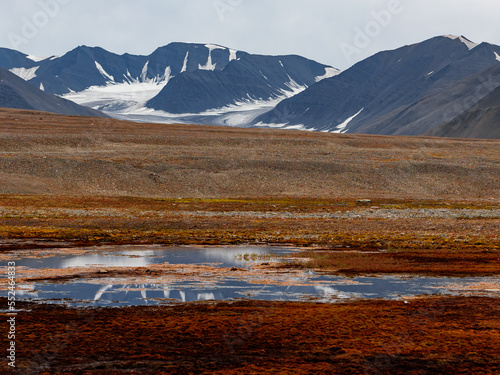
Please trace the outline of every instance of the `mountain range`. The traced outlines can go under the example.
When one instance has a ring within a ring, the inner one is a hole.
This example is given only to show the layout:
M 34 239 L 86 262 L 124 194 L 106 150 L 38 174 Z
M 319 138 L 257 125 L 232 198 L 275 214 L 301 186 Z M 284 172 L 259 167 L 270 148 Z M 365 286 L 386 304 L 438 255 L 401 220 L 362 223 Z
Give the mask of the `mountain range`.
M 23 78 L 34 87 L 104 112 L 113 117 L 138 121 L 173 122 L 312 130 L 327 132 L 393 135 L 424 135 L 487 138 L 500 138 L 498 121 L 500 98 L 500 47 L 487 43 L 477 44 L 462 36 L 447 35 L 375 54 L 344 71 L 298 56 L 271 56 L 257 55 L 212 44 L 173 43 L 158 49 L 148 56 L 114 54 L 101 48 L 81 46 L 60 57 L 36 58 L 14 50 L 0 49 L 0 66 Z
M 0 65 L 23 78 L 32 85 L 48 93 L 59 95 L 84 105 L 116 115 L 129 115 L 149 109 L 174 114 L 199 113 L 242 103 L 276 101 L 291 96 L 324 78 L 340 73 L 337 69 L 299 56 L 273 56 L 255 55 L 212 44 L 172 43 L 158 49 L 148 56 L 126 54 L 118 55 L 97 47 L 80 46 L 60 57 L 39 58 L 23 54 L 15 50 L 0 49 Z

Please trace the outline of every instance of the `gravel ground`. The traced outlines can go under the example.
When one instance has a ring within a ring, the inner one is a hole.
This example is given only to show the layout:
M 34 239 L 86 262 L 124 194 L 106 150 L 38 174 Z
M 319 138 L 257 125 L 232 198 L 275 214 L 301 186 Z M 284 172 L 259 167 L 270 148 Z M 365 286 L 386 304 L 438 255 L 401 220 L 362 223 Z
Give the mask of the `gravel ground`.
M 0 194 L 36 194 L 102 196 L 132 196 L 165 198 L 290 197 L 426 199 L 499 201 L 500 197 L 500 141 L 328 134 L 291 131 L 184 125 L 138 124 L 115 120 L 56 116 L 25 111 L 0 111 Z
M 190 216 L 203 216 L 207 217 L 220 216 L 236 216 L 268 219 L 268 218 L 291 219 L 343 219 L 362 218 L 389 219 L 434 218 L 451 219 L 466 218 L 500 218 L 500 209 L 418 209 L 371 209 L 367 210 L 358 210 L 334 213 L 306 213 L 284 212 L 211 212 L 200 211 L 192 212 L 183 211 L 178 213 L 179 215 Z
M 488 209 L 454 209 L 412 208 L 394 209 L 380 208 L 360 209 L 349 211 L 329 213 L 316 212 L 312 213 L 296 212 L 268 212 L 246 211 L 149 211 L 106 209 L 75 209 L 53 208 L 34 209 L 26 208 L 12 208 L 0 207 L 0 216 L 4 218 L 28 217 L 41 219 L 49 217 L 88 218 L 92 217 L 99 218 L 159 218 L 175 216 L 184 217 L 246 217 L 256 219 L 355 219 L 359 218 L 368 219 L 420 219 L 424 218 L 443 219 L 500 219 L 500 209 L 496 208 Z
M 432 218 L 437 219 L 451 219 L 500 218 L 500 209 L 496 208 L 490 209 L 428 209 L 424 208 L 410 209 L 382 209 L 378 208 L 360 209 L 342 212 L 330 213 L 276 212 L 236 211 L 150 211 L 107 209 L 64 209 L 60 208 L 48 209 L 24 209 L 0 207 L 0 216 L 7 218 L 23 217 L 38 218 L 54 217 L 83 218 L 93 217 L 126 218 L 142 217 L 157 218 L 174 216 L 199 217 L 246 217 L 258 219 L 349 219 L 357 218 L 392 219 Z

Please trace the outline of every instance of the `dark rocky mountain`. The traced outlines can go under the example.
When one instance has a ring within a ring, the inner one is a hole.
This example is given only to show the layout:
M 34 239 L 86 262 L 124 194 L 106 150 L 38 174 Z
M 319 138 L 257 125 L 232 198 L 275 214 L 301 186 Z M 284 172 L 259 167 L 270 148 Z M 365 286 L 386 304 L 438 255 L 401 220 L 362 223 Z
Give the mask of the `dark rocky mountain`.
M 84 46 L 79 47 L 59 58 L 42 62 L 35 78 L 30 82 L 35 85 L 41 83 L 46 91 L 57 94 L 64 94 L 71 91 L 80 92 L 92 86 L 104 86 L 109 84 L 152 81 L 156 82 L 167 81 L 172 77 L 183 72 L 189 72 L 204 68 L 211 69 L 222 69 L 229 61 L 231 52 L 237 57 L 238 52 L 228 50 L 212 49 L 210 45 L 178 43 L 173 43 L 167 46 L 159 48 L 149 56 L 139 56 L 127 54 L 117 55 L 98 47 L 91 48 Z
M 18 68 L 22 67 L 23 68 L 30 68 L 36 65 L 36 62 L 28 57 L 26 54 L 13 50 L 5 48 L 0 48 L 0 67 L 7 69 Z
M 452 87 L 454 99 L 459 101 L 470 96 L 470 86 L 463 86 L 461 92 L 457 84 L 463 79 L 480 74 L 497 65 L 500 59 L 500 47 L 485 43 L 477 45 L 462 37 L 445 36 L 433 38 L 415 45 L 405 46 L 396 50 L 381 52 L 357 64 L 337 76 L 321 81 L 299 94 L 281 102 L 272 110 L 255 118 L 254 124 L 271 124 L 302 125 L 322 131 L 375 134 L 418 135 L 444 123 L 442 111 L 450 99 L 449 94 Z M 487 72 L 476 78 L 488 80 Z M 462 102 L 463 110 L 467 110 L 467 103 Z M 484 96 L 489 93 L 482 90 Z M 425 107 L 419 104 L 425 101 Z
M 478 73 L 467 77 L 453 84 L 451 84 L 444 89 L 423 98 L 407 106 L 398 112 L 398 118 L 391 121 L 390 115 L 386 117 L 392 122 L 392 134 L 397 135 L 417 135 L 426 134 L 443 124 L 451 121 L 458 117 L 463 113 L 477 105 L 479 101 L 500 86 L 500 64 L 494 64 L 493 66 Z M 383 117 L 380 121 L 384 121 Z
M 163 89 L 159 94 L 147 103 L 147 107 L 172 113 L 199 113 L 210 109 L 217 108 L 244 101 L 265 101 L 281 97 L 287 92 L 299 91 L 317 82 L 317 77 L 325 75 L 327 66 L 318 63 L 299 56 L 266 56 L 246 54 L 240 58 L 231 61 L 221 70 L 207 71 L 197 70 L 176 76 Z
M 100 117 L 108 117 L 102 113 L 89 108 L 81 106 L 73 102 L 42 91 L 34 87 L 21 78 L 3 68 L 0 68 L 0 107 L 11 108 L 35 110 L 67 115 L 95 116 Z
M 43 87 L 44 91 L 59 95 L 71 92 L 79 92 L 93 86 L 103 86 L 109 84 L 132 82 L 159 81 L 166 80 L 182 72 L 191 72 L 199 69 L 216 70 L 221 70 L 233 59 L 239 58 L 247 53 L 212 45 L 180 43 L 172 43 L 158 49 L 148 56 L 143 56 L 127 54 L 118 55 L 97 47 L 80 46 L 62 56 L 42 59 L 31 59 L 26 55 L 14 50 L 0 49 L 0 66 L 7 69 L 33 69 L 33 73 L 27 80 L 35 87 Z
M 266 126 L 335 132 L 395 135 L 413 135 L 466 136 L 488 138 L 496 138 L 496 106 L 486 107 L 494 101 L 496 89 L 500 86 L 500 47 L 486 43 L 476 44 L 464 37 L 442 36 L 389 51 L 384 51 L 358 63 L 344 72 L 299 56 L 269 56 L 255 55 L 211 44 L 172 43 L 158 49 L 148 56 L 113 54 L 101 48 L 81 46 L 60 57 L 38 58 L 8 49 L 0 49 L 0 65 L 24 79 L 36 88 L 59 95 L 96 109 L 102 109 L 112 116 L 136 121 L 177 122 L 239 126 Z M 4 97 L 19 105 L 28 94 L 18 97 L 10 90 Z
M 34 86 L 50 93 L 61 95 L 78 93 L 91 89 L 121 85 L 122 90 L 119 95 L 108 91 L 106 95 L 100 97 L 89 91 L 79 103 L 112 112 L 127 110 L 132 107 L 136 110 L 147 103 L 147 107 L 172 113 L 198 113 L 210 109 L 226 106 L 240 102 L 281 98 L 288 96 L 313 84 L 321 78 L 340 73 L 337 69 L 297 56 L 266 56 L 254 55 L 213 44 L 172 43 L 158 49 L 148 56 L 140 56 L 127 54 L 117 55 L 98 47 L 80 46 L 62 56 L 43 59 L 31 58 L 19 52 L 10 50 L 0 50 L 0 64 L 26 80 Z M 126 89 L 131 94 L 138 91 L 142 96 L 134 101 L 133 95 L 127 95 Z M 146 89 L 151 92 L 153 96 L 144 99 Z M 144 83 L 152 84 L 146 88 L 139 85 Z
M 429 131 L 426 135 L 442 137 L 469 138 L 500 139 L 500 87 L 497 87 L 496 89 L 466 111 L 462 113 L 452 120 L 440 126 Z

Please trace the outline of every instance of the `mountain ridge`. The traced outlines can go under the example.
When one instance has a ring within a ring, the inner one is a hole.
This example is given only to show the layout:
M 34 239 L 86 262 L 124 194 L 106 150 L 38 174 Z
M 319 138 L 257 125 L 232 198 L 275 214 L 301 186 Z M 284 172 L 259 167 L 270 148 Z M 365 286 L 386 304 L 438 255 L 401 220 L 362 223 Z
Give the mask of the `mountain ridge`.
M 81 106 L 71 101 L 49 94 L 37 89 L 19 77 L 5 69 L 0 68 L 0 107 L 43 111 L 65 115 L 93 116 L 94 117 L 109 117 L 106 115 L 93 109 Z
M 394 134 L 394 126 L 400 128 L 409 124 L 395 123 L 406 107 L 428 96 L 442 91 L 464 78 L 482 71 L 498 63 L 495 58 L 496 51 L 500 51 L 500 47 L 484 43 L 471 48 L 460 40 L 446 37 L 436 37 L 423 42 L 390 51 L 382 51 L 367 59 L 362 61 L 335 77 L 326 79 L 295 96 L 281 102 L 272 110 L 256 118 L 253 124 L 260 125 L 277 123 L 290 125 L 300 124 L 323 131 L 374 134 Z M 399 134 L 418 135 L 418 129 L 407 129 Z M 346 124 L 345 120 L 358 114 Z M 487 51 L 489 58 L 483 57 Z
M 158 95 L 146 103 L 147 107 L 173 113 L 195 113 L 225 106 L 236 103 L 234 99 L 241 100 L 248 99 L 258 101 L 275 99 L 289 92 L 299 91 L 316 82 L 316 78 L 326 73 L 326 66 L 296 55 L 280 56 L 248 55 L 232 60 L 221 71 L 204 72 L 200 70 L 176 76 L 162 90 Z M 213 86 L 217 85 L 216 91 Z
M 165 112 L 173 114 L 198 113 L 233 106 L 248 102 L 271 101 L 288 97 L 326 77 L 340 72 L 334 68 L 296 55 L 280 56 L 256 55 L 215 44 L 204 44 L 175 42 L 158 48 L 149 55 L 114 54 L 99 47 L 80 46 L 59 57 L 32 60 L 17 51 L 0 50 L 0 66 L 5 66 L 36 87 L 93 108 L 106 111 L 112 115 L 138 113 L 150 110 L 154 112 Z M 18 62 L 25 65 L 12 67 Z
M 248 127 L 263 127 L 323 131 L 321 132 L 397 135 L 447 134 L 446 129 L 454 135 L 458 125 L 444 126 L 470 117 L 464 116 L 500 85 L 500 47 L 486 42 L 475 43 L 464 36 L 444 35 L 394 49 L 377 53 L 342 72 L 337 69 L 297 55 L 273 56 L 252 54 L 214 44 L 175 42 L 158 48 L 148 55 L 115 54 L 99 47 L 79 46 L 62 56 L 41 59 L 16 51 L 0 48 L 0 64 L 38 88 L 95 109 L 103 110 L 113 117 L 141 122 L 188 123 Z M 497 137 L 495 126 L 479 120 L 481 129 L 490 129 L 490 137 Z M 475 125 L 476 131 L 462 133 L 489 135 Z M 476 117 L 487 113 L 477 112 Z

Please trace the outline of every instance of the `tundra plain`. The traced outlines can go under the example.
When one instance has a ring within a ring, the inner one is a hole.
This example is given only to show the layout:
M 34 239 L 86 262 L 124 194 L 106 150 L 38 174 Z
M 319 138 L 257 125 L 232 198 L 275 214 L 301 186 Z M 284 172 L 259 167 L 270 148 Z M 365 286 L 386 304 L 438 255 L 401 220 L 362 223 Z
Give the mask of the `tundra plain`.
M 454 276 L 498 276 L 500 272 L 500 141 L 410 137 L 371 136 L 185 125 L 141 124 L 108 119 L 59 116 L 40 112 L 1 109 L 0 114 L 0 251 L 5 255 L 19 250 L 113 244 L 218 245 L 263 244 L 287 244 L 304 247 L 303 261 L 275 265 L 282 273 L 291 267 L 348 275 L 387 274 Z M 18 302 L 25 311 L 18 333 L 18 366 L 21 371 L 46 374 L 199 373 L 318 373 L 391 374 L 466 373 L 491 374 L 500 372 L 498 312 L 500 305 L 498 297 L 422 297 L 411 301 L 363 301 L 335 304 L 250 301 L 192 303 L 161 307 L 110 309 L 82 309 Z M 7 348 L 6 334 L 1 336 L 1 346 Z

